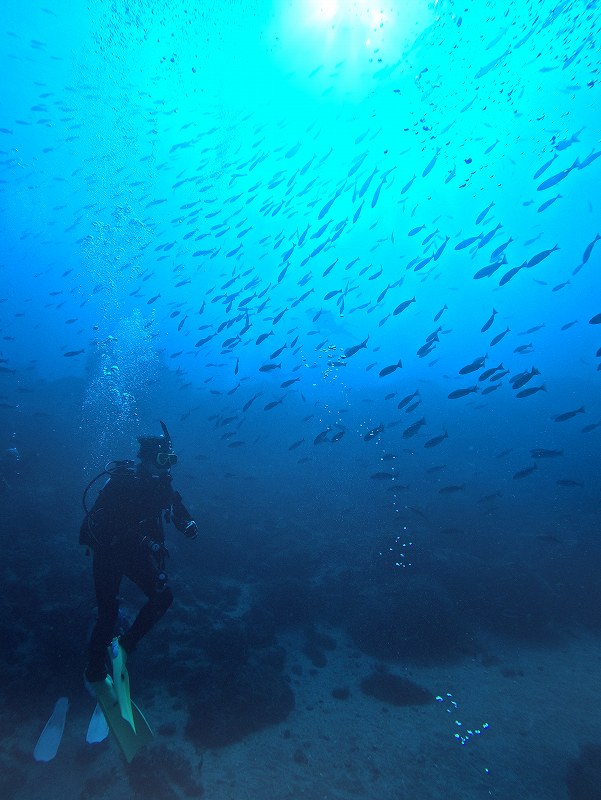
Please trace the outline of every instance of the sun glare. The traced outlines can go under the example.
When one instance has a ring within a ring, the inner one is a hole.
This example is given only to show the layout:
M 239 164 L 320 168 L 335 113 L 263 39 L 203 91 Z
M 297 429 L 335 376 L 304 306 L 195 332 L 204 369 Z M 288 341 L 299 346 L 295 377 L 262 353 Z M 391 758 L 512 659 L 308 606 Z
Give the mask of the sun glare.
M 337 0 L 308 0 L 309 18 L 317 23 L 322 22 L 329 22 L 334 19 L 339 9 L 339 4 Z
M 383 9 L 377 5 L 375 6 L 368 0 L 304 0 L 304 10 L 305 22 L 317 25 L 329 23 L 346 27 L 353 27 L 357 26 L 369 28 L 381 27 L 386 20 L 386 15 Z
M 402 4 L 395 0 L 291 0 L 286 4 L 280 4 L 281 14 L 277 19 L 275 31 L 282 42 L 286 69 L 310 77 L 312 91 L 334 93 L 358 96 L 368 91 L 372 72 L 397 62 L 406 48 L 410 47 L 423 30 L 432 20 L 432 0 L 403 0 Z

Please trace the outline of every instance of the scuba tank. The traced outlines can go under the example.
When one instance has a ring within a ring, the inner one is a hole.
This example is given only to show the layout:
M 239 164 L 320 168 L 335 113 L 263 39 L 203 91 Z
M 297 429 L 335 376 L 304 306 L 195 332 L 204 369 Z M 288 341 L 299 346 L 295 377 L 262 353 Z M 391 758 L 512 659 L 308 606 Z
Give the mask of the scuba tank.
M 97 542 L 96 538 L 93 533 L 90 512 L 87 502 L 87 497 L 88 493 L 92 487 L 98 480 L 104 476 L 108 476 L 109 479 L 118 475 L 134 475 L 135 471 L 134 467 L 135 463 L 133 460 L 128 459 L 124 460 L 114 460 L 107 463 L 102 471 L 90 480 L 84 490 L 82 497 L 82 503 L 85 515 L 85 518 L 80 529 L 79 543 L 83 545 L 90 546 Z

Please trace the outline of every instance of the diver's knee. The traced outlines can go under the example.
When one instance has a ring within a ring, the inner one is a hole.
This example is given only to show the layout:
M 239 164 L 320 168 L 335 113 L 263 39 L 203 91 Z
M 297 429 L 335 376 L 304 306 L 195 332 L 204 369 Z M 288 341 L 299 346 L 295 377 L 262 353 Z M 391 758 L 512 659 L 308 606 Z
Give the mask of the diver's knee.
M 157 610 L 161 615 L 165 613 L 173 603 L 174 596 L 172 591 L 169 586 L 165 586 L 161 591 L 155 594 L 152 601 Z
M 115 624 L 118 617 L 119 607 L 119 601 L 115 598 L 102 599 L 98 604 L 97 613 L 98 620 L 101 620 Z
M 166 610 L 172 605 L 174 598 L 173 592 L 169 586 L 167 586 L 162 594 L 166 597 L 164 598 L 165 610 Z

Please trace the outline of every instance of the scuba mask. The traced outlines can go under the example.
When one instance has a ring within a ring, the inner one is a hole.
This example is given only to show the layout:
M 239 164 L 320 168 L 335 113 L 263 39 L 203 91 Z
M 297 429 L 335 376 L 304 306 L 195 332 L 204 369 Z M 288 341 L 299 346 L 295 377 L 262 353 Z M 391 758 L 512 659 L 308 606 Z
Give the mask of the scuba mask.
M 163 432 L 162 436 L 142 436 L 137 438 L 140 445 L 138 456 L 141 460 L 154 463 L 159 468 L 163 470 L 168 469 L 173 465 L 177 463 L 177 455 L 173 452 L 172 441 L 167 428 L 164 422 L 160 421 Z
M 162 467 L 169 466 L 169 467 L 177 463 L 177 455 L 172 452 L 166 452 L 158 451 L 156 458 L 156 462 L 158 466 Z

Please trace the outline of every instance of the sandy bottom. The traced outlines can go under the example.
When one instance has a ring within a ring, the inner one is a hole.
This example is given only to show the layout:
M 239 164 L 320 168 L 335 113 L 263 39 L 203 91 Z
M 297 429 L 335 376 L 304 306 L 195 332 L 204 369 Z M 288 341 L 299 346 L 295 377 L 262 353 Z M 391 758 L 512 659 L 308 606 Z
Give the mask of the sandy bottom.
M 61 747 L 54 761 L 44 764 L 34 762 L 31 751 L 52 708 L 40 709 L 40 719 L 22 726 L 15 737 L 3 743 L 3 763 L 13 765 L 27 781 L 9 796 L 26 800 L 98 798 L 113 800 L 143 796 L 145 800 L 193 797 L 194 780 L 202 789 L 202 796 L 214 800 L 350 800 L 361 797 L 383 800 L 441 800 L 479 798 L 567 800 L 566 768 L 584 743 L 601 743 L 601 715 L 598 710 L 601 668 L 601 640 L 584 632 L 558 644 L 533 647 L 497 639 L 488 640 L 489 660 L 475 659 L 443 667 L 390 667 L 392 672 L 408 677 L 443 699 L 424 706 L 396 707 L 362 694 L 359 681 L 372 672 L 376 661 L 358 652 L 342 635 L 329 631 L 338 641 L 336 649 L 327 652 L 327 665 L 316 669 L 302 652 L 302 637 L 293 633 L 279 639 L 288 651 L 288 669 L 297 705 L 284 723 L 256 733 L 239 743 L 219 750 L 199 752 L 182 736 L 187 713 L 175 697 L 157 697 L 144 708 L 153 727 L 170 726 L 170 735 L 159 735 L 147 752 L 158 775 L 166 747 L 190 764 L 192 781 L 186 784 L 166 772 L 164 785 L 153 779 L 140 796 L 134 791 L 126 765 L 113 741 L 93 746 L 85 744 L 85 733 L 94 702 L 85 696 L 73 698 Z M 334 699 L 332 689 L 344 687 L 351 691 L 348 699 Z M 130 672 L 134 696 L 136 692 L 135 663 Z

